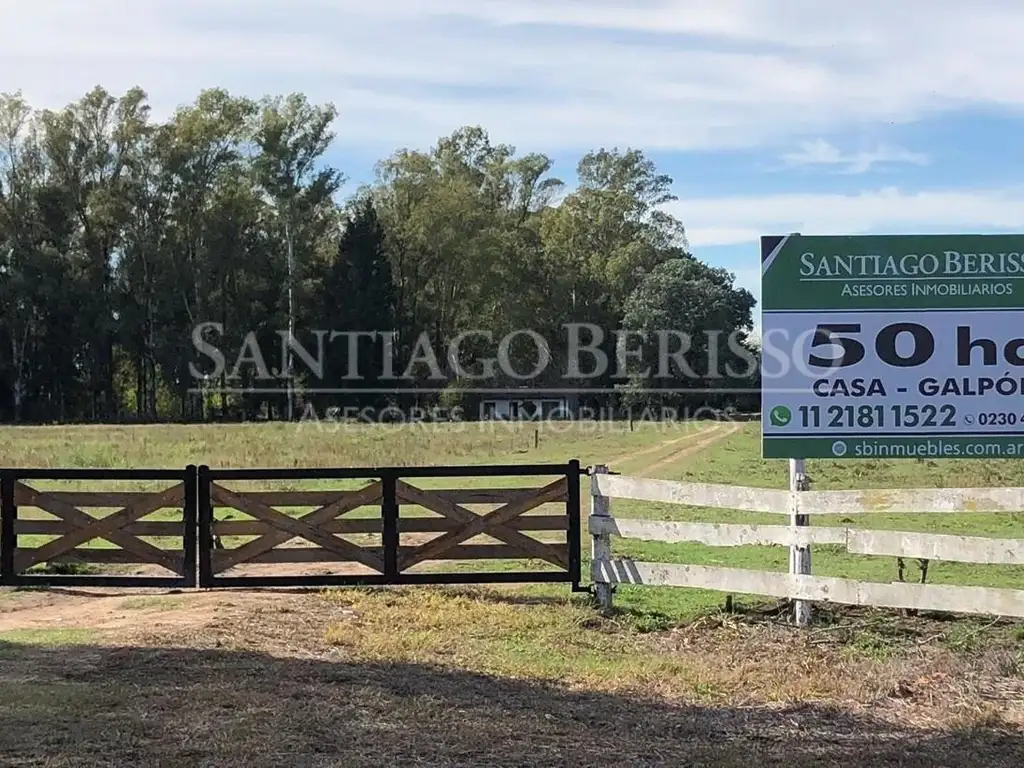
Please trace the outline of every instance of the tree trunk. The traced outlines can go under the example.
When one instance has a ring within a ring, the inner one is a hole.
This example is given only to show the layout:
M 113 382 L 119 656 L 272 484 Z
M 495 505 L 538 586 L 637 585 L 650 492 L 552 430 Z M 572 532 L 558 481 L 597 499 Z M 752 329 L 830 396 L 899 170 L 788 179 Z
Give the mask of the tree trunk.
M 14 422 L 17 423 L 21 421 L 25 391 L 24 372 L 24 364 L 25 348 L 27 341 L 27 327 L 20 342 L 13 331 L 11 335 L 12 353 L 12 360 L 14 373 L 13 388 Z
M 285 369 L 287 393 L 286 397 L 287 401 L 286 418 L 289 422 L 293 421 L 294 411 L 293 362 L 293 353 L 292 342 L 295 330 L 294 291 L 294 251 L 290 223 L 286 215 L 285 226 L 285 232 L 287 255 L 287 269 L 288 277 L 287 292 L 288 314 L 288 344 L 286 351 Z
M 141 424 L 145 419 L 145 398 L 146 392 L 145 369 L 145 364 L 144 360 L 145 356 L 144 348 L 140 348 L 134 362 L 136 375 L 135 396 L 136 417 Z

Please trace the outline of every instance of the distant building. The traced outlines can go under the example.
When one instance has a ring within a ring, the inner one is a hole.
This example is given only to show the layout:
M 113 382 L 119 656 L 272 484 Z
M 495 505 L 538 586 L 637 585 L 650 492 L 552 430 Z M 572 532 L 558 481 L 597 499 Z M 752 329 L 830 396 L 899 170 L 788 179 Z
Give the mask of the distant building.
M 505 394 L 484 396 L 479 403 L 479 419 L 486 420 L 521 421 L 559 419 L 571 419 L 576 413 L 577 395 L 567 394 L 532 393 L 528 391 L 513 392 Z

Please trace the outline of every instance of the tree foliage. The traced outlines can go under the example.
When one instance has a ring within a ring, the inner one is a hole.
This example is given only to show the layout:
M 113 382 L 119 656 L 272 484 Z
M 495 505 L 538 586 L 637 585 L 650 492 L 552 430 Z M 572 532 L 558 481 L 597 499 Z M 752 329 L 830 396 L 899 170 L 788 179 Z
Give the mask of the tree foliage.
M 756 353 L 748 341 L 747 334 L 752 325 L 751 315 L 755 301 L 749 291 L 735 288 L 732 275 L 723 269 L 709 267 L 688 255 L 663 262 L 646 275 L 627 300 L 623 320 L 623 327 L 634 333 L 640 342 L 637 357 L 631 357 L 628 402 L 647 406 L 656 405 L 695 409 L 705 404 L 724 406 L 736 400 L 730 394 L 741 383 L 754 381 Z
M 338 198 L 346 176 L 329 162 L 336 109 L 293 94 L 254 101 L 217 89 L 206 90 L 161 122 L 152 118 L 145 93 L 138 87 L 118 96 L 98 87 L 64 109 L 36 111 L 18 94 L 0 95 L 0 418 L 6 421 L 208 419 L 282 415 L 288 358 L 280 336 L 290 331 L 316 351 L 318 333 L 392 332 L 398 375 L 414 352 L 432 344 L 450 384 L 469 387 L 459 373 L 484 368 L 503 335 L 528 328 L 547 340 L 556 379 L 565 373 L 566 324 L 592 323 L 605 331 L 604 351 L 615 355 L 613 330 L 623 325 L 643 331 L 647 350 L 658 329 L 746 328 L 753 298 L 734 288 L 729 276 L 690 257 L 682 224 L 664 211 L 673 182 L 638 150 L 599 149 L 581 157 L 573 190 L 553 175 L 553 159 L 495 143 L 481 127 L 463 127 L 424 150 L 402 149 L 378 163 L 375 180 L 346 201 Z M 323 381 L 299 365 L 293 380 L 300 386 L 347 388 L 351 347 L 343 336 L 328 344 Z M 386 361 L 379 336 L 360 340 L 356 349 L 367 396 L 351 395 L 352 403 L 380 403 Z M 522 337 L 508 349 L 515 370 L 529 370 L 537 360 L 538 347 Z M 430 398 L 438 395 L 430 363 L 409 368 Z M 197 354 L 197 338 L 226 351 L 219 368 Z M 611 369 L 585 384 L 604 390 L 615 383 Z M 451 355 L 451 341 L 472 328 L 490 333 L 469 335 Z

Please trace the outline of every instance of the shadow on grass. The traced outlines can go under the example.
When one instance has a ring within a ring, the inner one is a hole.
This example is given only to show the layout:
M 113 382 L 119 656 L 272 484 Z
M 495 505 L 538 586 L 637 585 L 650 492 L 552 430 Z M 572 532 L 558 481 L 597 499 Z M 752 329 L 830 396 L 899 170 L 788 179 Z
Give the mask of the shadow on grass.
M 351 663 L 339 658 L 286 658 L 235 650 L 70 645 L 47 647 L 0 642 L 0 754 L 7 765 L 88 766 L 112 765 L 323 766 L 427 765 L 431 766 L 682 765 L 840 765 L 1015 766 L 1024 764 L 1024 735 L 993 730 L 930 731 L 892 726 L 877 719 L 810 704 L 784 710 L 742 709 L 669 704 L 653 698 L 575 691 L 536 682 L 495 677 L 415 663 Z

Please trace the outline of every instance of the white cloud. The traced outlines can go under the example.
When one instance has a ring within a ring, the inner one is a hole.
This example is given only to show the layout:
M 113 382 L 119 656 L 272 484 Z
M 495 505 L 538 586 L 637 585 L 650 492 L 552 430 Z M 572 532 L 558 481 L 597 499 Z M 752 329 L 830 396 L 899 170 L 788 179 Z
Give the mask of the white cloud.
M 903 192 L 893 187 L 852 194 L 823 194 L 803 193 L 682 199 L 666 206 L 667 210 L 679 217 L 687 228 L 687 237 L 694 248 L 755 243 L 761 235 L 800 232 L 804 234 L 835 234 L 1024 231 L 1024 189 L 946 190 Z
M 317 101 L 334 101 L 341 113 L 337 128 L 341 140 L 373 146 L 422 145 L 466 122 L 484 124 L 497 139 L 547 151 L 615 144 L 670 149 L 749 147 L 871 123 L 903 121 L 970 104 L 1018 108 L 1024 106 L 1024 48 L 1019 42 L 1024 6 L 1016 0 L 870 0 L 822 5 L 818 0 L 465 0 L 132 0 L 37 0 L 27 3 L 4 2 L 5 43 L 0 53 L 0 90 L 21 90 L 38 106 L 60 106 L 98 83 L 118 92 L 138 83 L 150 93 L 159 114 L 193 98 L 200 88 L 219 85 L 247 95 L 301 90 Z
M 882 144 L 874 149 L 845 153 L 830 143 L 822 139 L 809 142 L 803 142 L 797 151 L 783 153 L 780 157 L 785 167 L 831 167 L 845 174 L 863 174 L 878 165 L 901 164 L 926 165 L 930 162 L 928 155 L 911 151 L 902 147 Z

